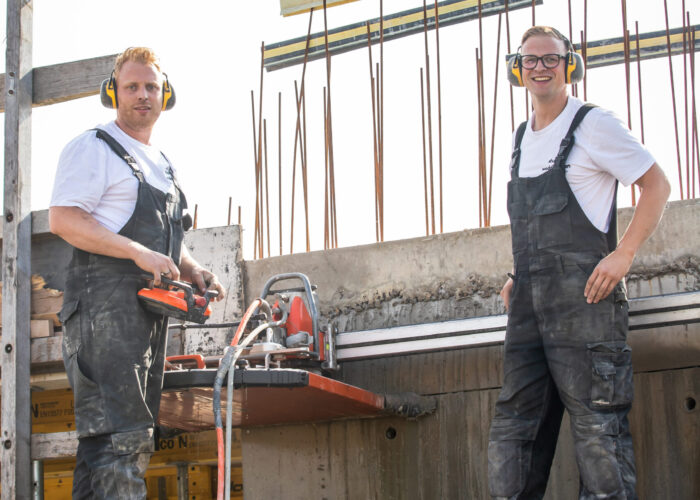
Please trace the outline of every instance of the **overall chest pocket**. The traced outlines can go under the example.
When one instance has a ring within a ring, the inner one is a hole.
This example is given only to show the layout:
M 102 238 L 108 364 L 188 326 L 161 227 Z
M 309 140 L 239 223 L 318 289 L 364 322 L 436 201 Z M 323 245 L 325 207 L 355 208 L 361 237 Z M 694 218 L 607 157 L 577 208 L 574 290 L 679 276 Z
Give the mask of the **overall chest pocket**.
M 539 249 L 570 244 L 572 241 L 572 231 L 570 213 L 568 209 L 569 199 L 569 194 L 565 192 L 557 192 L 544 194 L 537 202 L 532 213 L 536 218 L 537 248 Z

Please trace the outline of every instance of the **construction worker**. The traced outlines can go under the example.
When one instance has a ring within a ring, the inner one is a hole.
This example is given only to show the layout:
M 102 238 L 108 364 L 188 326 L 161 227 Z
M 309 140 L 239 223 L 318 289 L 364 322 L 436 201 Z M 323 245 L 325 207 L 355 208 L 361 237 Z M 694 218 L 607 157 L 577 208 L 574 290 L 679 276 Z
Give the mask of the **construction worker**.
M 504 378 L 491 427 L 488 452 L 490 494 L 495 498 L 522 499 L 543 498 L 564 409 L 569 413 L 580 479 L 580 499 L 636 498 L 633 447 L 627 418 L 633 396 L 631 353 L 626 341 L 628 306 L 624 279 L 638 250 L 656 228 L 671 190 L 668 181 L 652 156 L 611 112 L 585 104 L 567 93 L 567 84 L 581 80 L 584 64 L 566 37 L 552 27 L 534 26 L 524 33 L 518 55 L 509 62 L 509 79 L 514 85 L 526 87 L 532 98 L 533 116 L 515 132 L 507 206 L 511 222 L 514 270 L 500 293 L 509 312 L 504 352 Z M 618 181 L 625 185 L 635 184 L 641 191 L 633 218 L 618 244 L 615 197 Z
M 170 162 L 150 141 L 153 128 L 163 109 L 172 107 L 175 95 L 151 48 L 132 47 L 117 57 L 111 78 L 103 83 L 101 99 L 106 106 L 116 108 L 116 120 L 82 134 L 67 145 L 60 156 L 49 213 L 50 230 L 75 248 L 68 271 L 61 317 L 64 328 L 63 353 L 66 372 L 74 394 L 76 428 L 79 440 L 73 486 L 73 499 L 101 498 L 106 499 L 146 498 L 144 475 L 154 448 L 154 430 L 160 403 L 167 331 L 167 318 L 145 311 L 137 299 L 137 291 L 146 285 L 144 274 L 151 275 L 155 284 L 160 284 L 161 276 L 193 282 L 202 290 L 217 289 L 221 301 L 225 292 L 215 275 L 205 270 L 191 257 L 183 243 L 184 231 L 188 229 L 185 200 Z

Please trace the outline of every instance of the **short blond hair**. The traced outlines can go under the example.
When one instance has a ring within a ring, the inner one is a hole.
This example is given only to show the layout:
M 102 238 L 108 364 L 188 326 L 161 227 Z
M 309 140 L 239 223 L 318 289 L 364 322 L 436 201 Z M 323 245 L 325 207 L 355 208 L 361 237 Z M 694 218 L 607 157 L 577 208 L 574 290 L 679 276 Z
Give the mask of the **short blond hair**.
M 160 72 L 162 72 L 159 63 L 159 59 L 151 48 L 145 47 L 129 47 L 116 58 L 113 71 L 116 79 L 123 65 L 128 61 L 137 62 L 146 65 L 152 65 Z

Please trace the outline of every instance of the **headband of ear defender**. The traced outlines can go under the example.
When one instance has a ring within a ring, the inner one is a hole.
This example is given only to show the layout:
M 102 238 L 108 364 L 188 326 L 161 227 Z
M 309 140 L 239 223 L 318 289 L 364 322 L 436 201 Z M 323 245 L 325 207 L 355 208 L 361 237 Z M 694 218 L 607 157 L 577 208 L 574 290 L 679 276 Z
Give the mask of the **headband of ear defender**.
M 102 82 L 100 90 L 100 96 L 101 102 L 106 108 L 113 109 L 118 108 L 118 102 L 116 82 L 114 75 L 114 71 L 112 71 L 110 77 Z M 174 106 L 176 101 L 175 92 L 168 79 L 167 74 L 163 73 L 165 79 L 163 83 L 162 94 L 163 94 L 162 109 L 164 111 L 171 110 Z
M 574 51 L 572 46 L 568 39 L 564 41 L 569 49 L 566 57 L 565 76 L 565 82 L 568 84 L 575 84 L 581 82 L 584 76 L 585 72 L 584 64 L 581 55 Z M 507 72 L 508 81 L 515 87 L 523 87 L 522 60 L 521 47 L 516 54 L 506 56 Z

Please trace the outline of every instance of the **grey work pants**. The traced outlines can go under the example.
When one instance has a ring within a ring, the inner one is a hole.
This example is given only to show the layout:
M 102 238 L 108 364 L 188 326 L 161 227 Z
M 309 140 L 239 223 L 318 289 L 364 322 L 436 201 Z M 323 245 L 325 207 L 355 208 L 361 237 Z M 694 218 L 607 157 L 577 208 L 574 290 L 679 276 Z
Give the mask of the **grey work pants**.
M 517 274 L 512 292 L 504 355 L 504 382 L 496 407 L 496 414 L 492 422 L 488 452 L 490 489 L 493 497 L 518 499 L 543 498 L 564 408 L 569 412 L 580 478 L 580 498 L 636 498 L 634 455 L 627 416 L 633 397 L 631 352 L 626 343 L 627 323 L 627 302 L 623 285 L 619 284 L 609 297 L 597 304 L 587 304 L 583 294 L 584 287 L 594 265 L 564 265 L 558 268 L 543 270 L 535 273 L 521 272 Z

